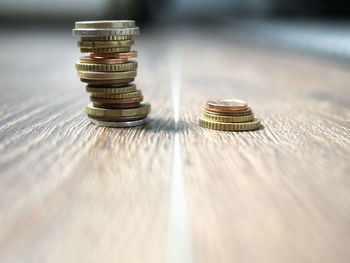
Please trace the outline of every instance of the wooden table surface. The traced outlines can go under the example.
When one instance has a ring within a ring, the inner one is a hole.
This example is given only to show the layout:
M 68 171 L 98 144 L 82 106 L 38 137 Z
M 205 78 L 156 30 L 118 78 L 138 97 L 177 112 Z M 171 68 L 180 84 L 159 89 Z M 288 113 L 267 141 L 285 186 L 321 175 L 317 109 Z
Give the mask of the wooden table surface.
M 227 262 L 350 262 L 350 95 L 350 66 L 341 62 L 289 51 L 256 46 L 248 41 L 237 41 L 231 31 L 180 29 L 171 31 L 161 30 L 147 31 L 136 40 L 139 68 L 136 84 L 153 108 L 146 127 L 130 129 L 99 128 L 89 123 L 83 109 L 89 97 L 76 75 L 74 63 L 80 54 L 69 28 L 62 30 L 8 30 L 2 32 L 0 70 L 0 223 L 0 262 L 183 262 L 215 263 Z M 257 131 L 236 133 L 215 131 L 201 128 L 196 124 L 206 100 L 213 97 L 232 97 L 245 99 L 262 120 L 263 128 Z

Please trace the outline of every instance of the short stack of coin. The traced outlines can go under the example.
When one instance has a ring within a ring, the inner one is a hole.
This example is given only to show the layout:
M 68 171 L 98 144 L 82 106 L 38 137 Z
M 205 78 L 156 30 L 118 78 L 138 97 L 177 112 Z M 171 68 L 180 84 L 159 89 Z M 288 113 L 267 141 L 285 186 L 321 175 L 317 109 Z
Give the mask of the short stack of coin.
M 208 100 L 204 109 L 203 116 L 199 120 L 199 125 L 205 128 L 227 131 L 246 131 L 255 130 L 260 128 L 261 124 L 260 120 L 255 118 L 252 110 L 245 101 L 236 99 L 218 99 L 216 100 Z
M 128 59 L 137 56 L 137 51 L 131 51 L 131 47 L 134 43 L 133 36 L 139 35 L 139 28 L 135 26 L 135 21 L 131 20 L 112 20 L 110 21 L 82 21 L 76 22 L 73 31 L 73 36 L 79 36 L 78 46 L 82 53 L 89 53 L 89 56 L 83 56 L 76 63 L 76 68 L 81 81 L 87 83 L 86 90 L 91 94 L 90 98 L 91 102 L 86 106 L 85 111 L 92 122 L 99 126 L 114 127 L 128 127 L 137 126 L 145 123 L 148 113 L 150 113 L 150 103 L 140 103 L 144 100 L 141 91 L 136 89 L 136 85 L 132 83 L 137 75 L 137 62 Z

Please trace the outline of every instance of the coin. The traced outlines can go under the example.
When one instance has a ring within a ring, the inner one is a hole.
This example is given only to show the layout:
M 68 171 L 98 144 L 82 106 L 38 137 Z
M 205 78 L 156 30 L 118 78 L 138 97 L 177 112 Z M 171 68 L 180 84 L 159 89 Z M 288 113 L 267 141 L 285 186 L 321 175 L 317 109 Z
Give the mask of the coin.
M 115 53 L 103 53 L 105 54 L 93 53 L 95 52 L 90 53 L 90 57 L 93 58 L 97 58 L 112 59 L 131 58 L 137 57 L 137 51 L 129 51 L 131 52 Z
M 81 62 L 79 63 L 96 64 L 119 64 L 128 62 L 128 59 L 126 58 L 106 59 L 108 58 L 92 58 L 89 56 L 83 56 L 85 57 L 81 57 L 79 61 Z
M 98 48 L 110 48 L 125 47 L 129 47 L 133 45 L 134 44 L 134 40 L 123 40 L 121 41 L 78 41 L 78 47 L 83 48 L 89 48 L 93 49 Z
M 93 102 L 93 106 L 96 107 L 100 108 L 113 109 L 123 109 L 136 108 L 140 106 L 140 103 L 129 103 L 119 104 L 111 103 L 97 102 Z
M 241 122 L 245 122 L 252 121 L 254 118 L 254 114 L 252 114 L 244 116 L 223 116 L 204 113 L 203 116 L 204 119 L 219 122 L 225 122 L 232 123 L 237 122 L 235 123 Z
M 88 115 L 88 117 L 93 119 L 105 121 L 133 121 L 143 119 L 147 117 L 147 114 L 143 115 L 141 115 L 125 117 L 104 117 Z
M 245 101 L 237 99 L 211 99 L 213 100 L 208 100 L 206 106 L 207 109 L 219 110 L 226 111 L 243 110 L 248 108 L 248 104 Z
M 128 27 L 130 28 L 125 28 L 113 29 L 115 28 L 107 29 L 73 29 L 72 31 L 72 35 L 75 36 L 104 36 L 123 35 L 139 35 L 139 28 L 137 27 Z
M 145 118 L 143 119 L 134 121 L 126 122 L 119 122 L 103 121 L 92 119 L 91 118 L 91 122 L 98 126 L 103 127 L 123 128 L 133 127 L 143 125 L 146 121 L 147 119 Z
M 136 108 L 122 109 L 106 109 L 102 108 L 94 107 L 92 103 L 89 103 L 85 108 L 86 113 L 89 115 L 99 117 L 128 117 L 132 116 L 145 115 L 150 113 L 151 109 L 151 105 L 148 103 L 140 103 L 140 106 Z
M 141 102 L 143 100 L 143 96 L 141 94 L 137 97 L 129 98 L 117 98 L 119 99 L 113 98 L 103 98 L 90 96 L 90 100 L 95 103 L 95 102 L 99 103 L 112 104 L 132 104 Z
M 81 81 L 95 86 L 103 86 L 110 85 L 125 84 L 129 84 L 129 83 L 134 81 L 136 79 L 132 78 L 119 79 L 107 80 L 95 80 L 83 78 L 80 78 Z
M 76 69 L 79 71 L 83 71 L 102 72 L 108 72 L 127 71 L 132 71 L 137 69 L 137 62 L 133 61 L 130 61 L 125 63 L 111 64 L 90 64 L 86 63 L 76 62 Z
M 99 21 L 79 21 L 75 22 L 75 28 L 78 29 L 96 29 L 117 28 L 126 28 L 135 27 L 135 21 L 133 20 L 101 20 Z
M 204 108 L 204 113 L 213 114 L 211 115 L 226 116 L 245 116 L 253 114 L 252 110 L 248 106 L 248 108 L 244 110 L 228 111 L 220 111 L 209 109 Z
M 78 77 L 85 79 L 100 80 L 108 80 L 123 79 L 132 78 L 136 77 L 137 73 L 136 71 L 132 71 L 114 72 L 99 72 L 81 71 L 77 71 Z
M 102 87 L 98 86 L 96 87 L 89 84 L 86 87 L 86 91 L 90 93 L 101 94 L 109 95 L 116 94 L 131 93 L 136 91 L 136 85 L 134 84 L 128 84 L 126 85 L 122 84 L 118 84 L 124 86 L 113 86 L 111 85 L 107 87 Z
M 136 90 L 138 91 L 123 93 L 92 93 L 91 96 L 95 98 L 113 99 L 122 99 L 137 98 L 141 96 L 142 96 L 142 94 L 140 90 Z
M 233 123 L 229 123 L 219 122 L 207 120 L 203 118 L 199 118 L 199 125 L 202 127 L 216 130 L 229 131 L 246 131 L 255 130 L 259 128 L 260 128 L 261 122 L 259 119 L 253 119 L 255 120 L 249 122 Z
M 113 53 L 124 52 L 128 52 L 130 51 L 130 47 L 115 47 L 111 48 L 80 48 L 81 53 Z
M 106 108 L 134 108 L 138 107 L 140 102 L 143 100 L 143 96 L 141 94 L 140 96 L 135 98 L 119 99 L 113 99 L 99 98 L 91 96 L 90 95 L 90 99 L 93 103 L 94 108 L 95 107 Z
M 131 40 L 132 38 L 132 36 L 128 35 L 121 35 L 117 36 L 106 36 L 92 37 L 86 36 L 88 37 L 81 37 L 81 40 L 86 41 L 110 41 L 127 40 Z

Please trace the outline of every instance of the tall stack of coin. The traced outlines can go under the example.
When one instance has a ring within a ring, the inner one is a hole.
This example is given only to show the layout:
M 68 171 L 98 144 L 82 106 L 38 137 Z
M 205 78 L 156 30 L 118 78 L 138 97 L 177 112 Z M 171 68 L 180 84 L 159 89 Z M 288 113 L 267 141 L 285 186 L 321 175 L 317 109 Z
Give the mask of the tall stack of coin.
M 259 119 L 256 119 L 252 110 L 245 101 L 240 100 L 236 99 L 218 99 L 216 100 L 208 100 L 204 109 L 203 116 L 199 120 L 199 125 L 206 128 L 218 130 L 231 131 L 247 131 L 259 129 L 261 124 Z
M 91 102 L 86 106 L 85 111 L 92 122 L 100 126 L 113 127 L 128 127 L 137 126 L 145 123 L 147 116 L 150 111 L 150 103 L 140 103 L 144 100 L 141 91 L 136 89 L 136 85 L 132 83 L 137 75 L 137 62 L 128 59 L 137 56 L 137 51 L 131 51 L 131 47 L 134 43 L 133 36 L 139 35 L 139 28 L 135 26 L 135 21 L 131 20 L 112 20 L 110 21 L 82 21 L 76 22 L 73 31 L 73 36 L 79 36 L 78 46 L 82 53 L 89 53 L 89 56 L 83 56 L 76 63 L 76 67 L 78 74 L 82 82 L 87 83 L 86 90 L 91 94 L 90 98 Z

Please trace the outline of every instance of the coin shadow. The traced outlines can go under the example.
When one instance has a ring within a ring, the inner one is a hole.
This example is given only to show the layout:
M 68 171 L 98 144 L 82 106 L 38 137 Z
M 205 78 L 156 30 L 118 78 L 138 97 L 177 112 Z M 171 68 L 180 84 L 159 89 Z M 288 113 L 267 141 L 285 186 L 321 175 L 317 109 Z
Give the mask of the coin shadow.
M 226 131 L 224 132 L 239 133 L 249 133 L 253 132 L 262 131 L 266 128 L 265 127 L 264 125 L 260 125 L 260 127 L 254 130 L 238 131 Z
M 148 132 L 159 133 L 172 133 L 175 129 L 175 125 L 172 119 L 154 118 L 149 118 L 148 120 L 143 126 L 144 131 Z
M 172 134 L 176 132 L 182 132 L 190 126 L 182 121 L 179 121 L 176 125 L 173 119 L 154 118 L 150 118 L 145 124 L 143 127 L 143 129 L 148 132 L 160 133 L 159 132 Z

